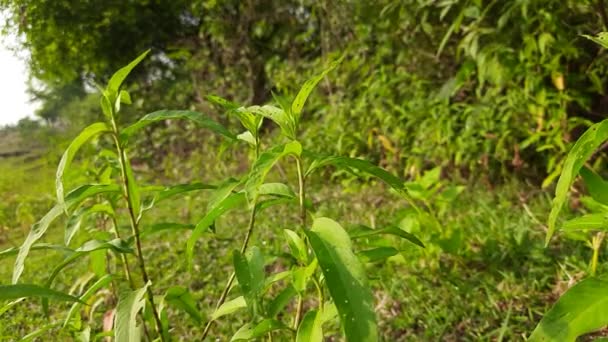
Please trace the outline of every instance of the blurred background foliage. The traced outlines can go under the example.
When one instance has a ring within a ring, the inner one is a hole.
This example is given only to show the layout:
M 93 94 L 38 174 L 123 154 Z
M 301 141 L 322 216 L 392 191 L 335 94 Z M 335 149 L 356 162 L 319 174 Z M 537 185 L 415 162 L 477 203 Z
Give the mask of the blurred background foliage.
M 160 108 L 191 108 L 218 115 L 205 96 L 212 93 L 240 102 L 259 104 L 272 101 L 271 93 L 290 95 L 307 76 L 343 52 L 347 58 L 334 77 L 323 81 L 307 115 L 307 144 L 335 153 L 369 158 L 403 176 L 415 177 L 431 167 L 442 166 L 446 174 L 467 178 L 484 173 L 496 178 L 513 172 L 543 180 L 546 186 L 558 174 L 563 154 L 585 125 L 603 119 L 608 101 L 605 90 L 608 59 L 604 51 L 579 35 L 596 33 L 607 28 L 608 21 L 603 0 L 499 0 L 308 1 L 275 1 L 93 0 L 81 1 L 51 0 L 1 0 L 1 7 L 10 13 L 3 30 L 20 33 L 31 56 L 32 95 L 43 103 L 37 114 L 47 126 L 66 131 L 97 119 L 96 84 L 103 84 L 111 73 L 149 47 L 154 53 L 131 80 L 136 104 L 122 120 L 131 120 L 145 112 Z M 162 125 L 151 128 L 142 162 L 160 166 L 166 156 L 191 152 L 201 147 L 202 139 L 196 130 L 180 144 L 172 144 Z M 182 151 L 165 151 L 173 147 Z

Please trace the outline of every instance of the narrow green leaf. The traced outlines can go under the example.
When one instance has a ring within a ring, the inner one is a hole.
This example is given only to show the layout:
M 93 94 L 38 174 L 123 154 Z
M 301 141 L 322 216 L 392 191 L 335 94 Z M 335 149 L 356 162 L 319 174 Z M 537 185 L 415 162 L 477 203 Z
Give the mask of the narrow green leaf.
M 132 102 L 130 94 L 125 90 L 120 90 L 119 95 L 120 102 L 126 104 L 132 104 Z
M 349 231 L 349 236 L 353 239 L 368 237 L 376 235 L 393 235 L 407 240 L 423 248 L 425 248 L 424 244 L 415 236 L 413 234 L 409 233 L 398 227 L 394 226 L 389 226 L 384 228 L 376 229 L 371 228 L 363 225 L 356 225 L 355 229 Z
M 338 317 L 338 313 L 337 308 L 334 302 L 330 301 L 326 301 L 324 305 L 323 306 L 323 310 L 321 313 L 321 321 L 323 325 L 326 322 L 330 321 Z
M 284 231 L 288 244 L 292 254 L 297 260 L 303 264 L 306 264 L 308 260 L 307 249 L 304 242 L 297 233 L 293 231 L 288 229 L 284 229 Z
M 285 279 L 289 277 L 291 275 L 291 271 L 287 270 L 288 271 L 284 271 L 277 273 L 275 273 L 270 275 L 265 279 L 264 292 L 268 290 L 272 284 Z
M 250 131 L 245 131 L 244 133 L 238 134 L 236 138 L 247 143 L 253 147 L 257 146 L 257 142 L 255 138 Z
M 311 310 L 304 316 L 298 328 L 296 339 L 296 342 L 323 342 L 323 336 L 321 316 L 319 312 L 315 310 Z
M 292 285 L 289 285 L 284 289 L 270 302 L 268 306 L 267 313 L 268 317 L 275 318 L 287 305 L 298 293 Z
M 366 173 L 379 179 L 394 189 L 400 192 L 404 192 L 404 182 L 400 179 L 383 169 L 373 164 L 366 160 L 354 158 L 338 156 L 321 156 L 315 158 L 307 170 L 306 175 L 308 175 L 319 168 L 330 165 L 352 172 L 356 170 Z
M 102 249 L 98 249 L 100 250 L 95 250 L 88 253 L 89 259 L 89 267 L 92 272 L 98 277 L 102 277 L 103 275 L 107 273 L 108 267 L 108 262 L 106 250 Z
M 280 197 L 278 198 L 273 198 L 266 200 L 258 200 L 257 204 L 256 205 L 256 213 L 258 214 L 266 209 L 267 209 L 274 206 L 287 203 L 294 202 L 295 198 L 290 198 Z
M 258 338 L 266 335 L 272 331 L 289 329 L 285 324 L 278 320 L 274 319 L 264 319 L 253 328 L 252 333 L 252 338 Z
M 327 218 L 316 218 L 310 230 L 305 231 L 317 258 L 331 295 L 340 314 L 340 319 L 348 341 L 378 341 L 378 335 L 372 294 L 367 282 L 364 268 L 362 264 L 352 251 L 351 241 L 345 230 L 336 222 Z
M 289 329 L 285 324 L 277 320 L 273 319 L 265 319 L 260 322 L 253 328 L 250 324 L 246 324 L 238 330 L 232 338 L 231 341 L 246 341 L 255 339 L 261 337 L 265 335 L 272 331 L 285 329 Z
M 608 214 L 602 213 L 604 214 L 590 214 L 579 217 L 574 218 L 563 223 L 562 229 L 565 231 L 590 230 L 604 230 L 608 229 Z
M 580 170 L 580 174 L 583 179 L 587 189 L 592 198 L 598 202 L 608 206 L 608 183 L 597 174 L 593 171 L 585 167 Z
M 211 319 L 215 320 L 222 316 L 231 314 L 239 310 L 246 308 L 247 304 L 243 296 L 240 296 L 224 303 L 214 312 Z
M 57 245 L 45 243 L 34 244 L 31 248 L 30 246 L 30 251 L 35 250 L 53 250 L 67 252 L 73 252 L 72 249 L 63 245 Z M 20 247 L 12 247 L 1 252 L 0 253 L 0 259 L 19 254 Z
M 140 329 L 137 324 L 137 313 L 145 307 L 145 294 L 150 283 L 148 282 L 143 288 L 133 291 L 126 291 L 120 294 L 114 319 L 114 331 L 115 341 L 128 342 L 140 342 Z
M 249 270 L 249 266 L 246 257 L 237 250 L 233 250 L 233 263 L 235 270 L 236 277 L 242 292 L 246 299 L 251 293 L 252 283 L 251 274 Z
M 242 193 L 232 193 L 209 211 L 207 213 L 197 224 L 190 237 L 187 242 L 187 261 L 188 265 L 192 265 L 192 261 L 193 257 L 195 244 L 198 239 L 215 221 L 219 217 L 229 210 L 241 206 L 245 201 L 245 195 Z
M 123 83 L 126 78 L 130 73 L 148 54 L 151 50 L 147 50 L 140 55 L 126 66 L 120 69 L 115 73 L 113 74 L 108 83 L 107 89 L 110 94 L 114 94 L 115 97 L 119 92 L 119 90 Z
M 245 184 L 245 190 L 248 202 L 251 204 L 256 202 L 259 195 L 260 188 L 267 174 L 277 161 L 283 157 L 290 155 L 294 155 L 299 156 L 301 152 L 301 147 L 300 143 L 296 141 L 293 141 L 285 145 L 280 145 L 262 153 L 255 162 Z
M 307 286 L 310 279 L 313 275 L 318 265 L 318 260 L 314 258 L 309 265 L 305 266 L 300 266 L 292 269 L 292 283 L 294 287 L 299 293 L 303 293 L 306 289 Z
M 54 207 L 39 221 L 33 225 L 26 239 L 20 249 L 14 265 L 12 281 L 14 285 L 18 280 L 24 269 L 25 260 L 33 244 L 42 237 L 52 222 L 61 215 L 65 208 L 69 209 L 79 204 L 84 200 L 92 196 L 103 193 L 109 193 L 118 192 L 120 189 L 118 185 L 84 185 L 70 192 L 65 198 L 65 206 L 58 204 Z
M 240 107 L 240 105 L 223 98 L 216 95 L 207 95 L 206 98 L 211 102 L 222 107 L 227 110 L 232 110 L 236 109 Z
M 599 32 L 596 36 L 582 35 L 584 37 L 600 45 L 604 48 L 608 49 L 608 32 Z
M 575 285 L 563 294 L 549 311 L 542 319 L 528 340 L 529 342 L 544 341 L 557 341 L 564 342 L 575 341 L 578 336 L 600 329 L 608 325 L 608 315 L 606 315 L 606 307 L 608 307 L 608 280 L 604 277 L 599 278 L 588 278 Z
M 292 140 L 296 140 L 296 124 L 293 118 L 287 114 L 284 110 L 271 105 L 266 105 L 262 106 L 253 106 L 246 108 L 251 112 L 255 114 L 269 119 L 274 122 L 280 127 L 283 134 Z
M 264 257 L 260 249 L 256 246 L 252 246 L 246 251 L 245 255 L 247 259 L 250 274 L 251 274 L 252 285 L 251 290 L 257 297 L 259 294 L 260 296 L 265 284 L 265 264 Z
M 576 142 L 568 154 L 564 163 L 562 171 L 556 187 L 556 191 L 548 221 L 548 230 L 546 238 L 546 244 L 548 244 L 556 228 L 557 217 L 561 211 L 566 200 L 571 186 L 584 163 L 604 141 L 608 140 L 608 119 L 591 126 Z
M 608 213 L 608 205 L 605 205 L 593 199 L 592 197 L 588 196 L 584 196 L 579 198 L 583 206 L 591 212 L 598 213 Z
M 65 198 L 65 202 L 68 209 L 72 209 L 86 199 L 101 194 L 108 193 L 113 194 L 120 193 L 121 189 L 119 185 L 115 184 L 86 184 L 88 185 L 83 185 L 71 191 Z
M 190 293 L 186 288 L 179 286 L 175 286 L 168 289 L 165 294 L 165 301 L 170 304 L 176 307 L 185 312 L 195 321 L 200 324 L 202 321 L 202 316 L 196 305 L 196 303 L 194 299 Z
M 398 254 L 399 252 L 398 250 L 392 247 L 379 247 L 367 250 L 358 252 L 357 254 L 361 259 L 364 262 L 368 263 L 380 261 L 384 260 L 390 257 Z
M 95 294 L 99 290 L 107 286 L 112 280 L 114 276 L 107 274 L 99 279 L 80 296 L 80 301 L 85 302 Z M 74 303 L 69 310 L 63 325 L 65 327 L 68 325 L 72 318 L 76 313 L 82 305 L 81 303 Z
M 68 256 L 60 263 L 56 265 L 46 282 L 46 286 L 49 288 L 54 280 L 64 268 L 72 263 L 81 257 L 93 252 L 97 251 L 110 249 L 118 253 L 133 253 L 133 251 L 126 241 L 119 239 L 113 239 L 115 240 L 108 241 L 92 240 L 85 243 Z
M 162 190 L 155 194 L 155 198 L 154 202 L 157 203 L 181 194 L 193 191 L 202 190 L 212 190 L 217 188 L 216 186 L 197 182 L 195 183 L 181 184 L 168 187 Z
M 292 189 L 288 185 L 281 183 L 265 183 L 260 186 L 259 191 L 259 195 L 262 196 L 266 195 L 271 196 L 281 197 L 288 198 L 294 198 L 297 196 Z
M 221 203 L 232 194 L 234 193 L 236 188 L 241 185 L 241 181 L 236 179 L 230 178 L 218 186 L 214 192 L 209 196 L 209 200 L 207 206 L 207 211 L 211 211 Z
M 206 128 L 227 138 L 234 140 L 236 137 L 225 128 L 225 127 L 201 113 L 193 111 L 181 110 L 161 110 L 146 115 L 138 121 L 121 131 L 121 140 L 123 144 L 127 142 L 129 138 L 141 129 L 153 123 L 160 121 L 171 119 L 183 119 L 192 121 L 202 127 Z
M 26 299 L 26 298 L 23 297 L 12 301 L 1 307 L 0 308 L 0 317 L 9 310 L 13 307 L 15 306 Z
M 63 211 L 63 206 L 57 205 L 51 209 L 40 221 L 33 225 L 31 230 L 19 251 L 19 253 L 16 259 L 13 271 L 13 276 L 12 280 L 13 284 L 16 284 L 24 268 L 24 263 L 31 246 L 45 233 L 48 227 Z
M 232 337 L 230 341 L 231 342 L 237 341 L 248 340 L 252 339 L 253 329 L 252 324 L 250 323 L 245 323 Z
M 282 109 L 291 116 L 291 101 L 287 96 L 271 91 L 271 94 L 274 100 L 279 106 Z
M 63 177 L 66 169 L 68 169 L 74 157 L 81 146 L 94 137 L 103 133 L 111 132 L 111 128 L 106 123 L 98 122 L 86 127 L 70 144 L 62 156 L 56 172 L 56 194 L 58 203 L 62 205 L 64 204 L 64 194 Z
M 48 331 L 55 328 L 60 326 L 61 324 L 58 322 L 53 322 L 55 323 L 50 323 L 45 325 L 31 333 L 28 334 L 20 338 L 20 342 L 27 342 L 32 341 L 37 338 L 41 336 Z
M 30 297 L 45 298 L 55 300 L 71 302 L 80 302 L 82 301 L 78 298 L 68 294 L 53 290 L 49 288 L 31 284 L 15 284 L 11 285 L 0 285 L 0 300 L 13 300 L 26 297 Z
M 258 247 L 254 246 L 247 251 L 245 255 L 241 254 L 237 249 L 233 253 L 233 262 L 235 269 L 235 274 L 242 292 L 248 305 L 255 314 L 257 309 L 256 307 L 257 301 L 264 287 L 264 280 L 265 276 L 264 265 L 264 259 Z
M 103 213 L 111 217 L 115 216 L 114 210 L 111 206 L 107 204 L 103 204 L 99 203 L 87 208 L 82 208 L 74 212 L 67 221 L 64 236 L 64 243 L 66 246 L 69 245 L 72 239 L 78 231 L 84 219 L 88 216 L 97 213 Z
M 106 92 L 103 92 L 100 98 L 100 106 L 102 109 L 102 111 L 105 116 L 108 120 L 112 120 L 114 111 L 110 100 L 108 97 Z
M 239 120 L 244 128 L 251 133 L 257 143 L 258 132 L 263 120 L 263 116 L 257 116 L 248 108 L 244 107 L 240 107 L 229 111 L 228 113 L 236 116 Z
M 311 78 L 304 83 L 292 103 L 291 112 L 297 125 L 298 121 L 299 122 L 302 110 L 305 103 L 310 94 L 321 80 L 331 71 L 337 67 L 341 63 L 344 58 L 344 55 L 338 59 L 330 63 L 328 67 L 324 71 L 317 75 Z

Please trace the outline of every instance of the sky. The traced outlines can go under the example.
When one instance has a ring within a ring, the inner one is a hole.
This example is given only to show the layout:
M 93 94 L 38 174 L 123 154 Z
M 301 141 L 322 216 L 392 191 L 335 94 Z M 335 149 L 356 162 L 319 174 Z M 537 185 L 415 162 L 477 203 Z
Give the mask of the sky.
M 16 46 L 16 36 L 6 36 L 0 39 L 0 104 L 0 126 L 17 123 L 21 118 L 28 117 L 32 117 L 36 108 L 36 104 L 30 103 L 29 96 L 27 93 L 27 84 L 28 76 L 26 64 L 24 59 L 25 53 L 19 53 L 24 56 L 17 57 L 14 52 L 9 49 L 10 46 Z

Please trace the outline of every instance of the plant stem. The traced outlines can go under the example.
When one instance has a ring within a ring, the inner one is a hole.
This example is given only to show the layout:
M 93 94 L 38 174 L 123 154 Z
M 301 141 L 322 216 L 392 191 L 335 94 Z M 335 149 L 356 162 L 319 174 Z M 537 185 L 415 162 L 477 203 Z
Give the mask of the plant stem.
M 305 196 L 305 180 L 303 171 L 302 164 L 300 157 L 296 157 L 296 165 L 298 177 L 299 191 L 299 196 L 300 218 L 302 230 L 306 230 L 306 219 Z M 303 300 L 302 295 L 299 295 L 297 304 L 296 313 L 293 324 L 293 329 L 297 330 L 302 315 L 303 307 Z M 305 237 L 304 242 L 307 249 L 308 247 L 307 239 Z
M 305 196 L 305 180 L 301 160 L 298 156 L 296 159 L 296 164 L 298 176 L 299 190 L 299 197 L 300 217 L 302 229 L 306 229 L 306 219 Z
M 131 289 L 135 291 L 135 288 L 127 258 L 125 254 L 121 253 L 120 254 L 121 259 L 123 266 L 123 270 L 128 281 Z M 115 238 L 120 239 L 121 239 L 120 234 L 118 230 L 118 226 L 117 221 L 115 217 L 112 217 L 113 232 L 115 236 Z
M 255 224 L 256 204 L 255 202 L 251 211 L 250 216 L 247 232 L 240 251 L 241 254 L 245 253 L 249 242 L 252 235 Z M 233 272 L 224 288 L 220 297 L 216 305 L 216 310 L 224 303 L 227 297 L 229 291 L 236 276 L 234 272 Z M 201 340 L 204 340 L 208 334 L 214 320 L 210 320 L 205 327 Z
M 135 286 L 128 261 L 127 257 L 124 253 L 119 253 L 122 262 L 123 270 L 128 281 L 131 290 L 136 290 Z M 112 230 L 116 239 L 121 239 L 121 237 L 118 228 L 118 223 L 115 216 L 113 215 L 111 216 L 112 226 Z M 150 336 L 146 322 L 142 312 L 140 314 L 142 321 L 142 325 L 147 341 L 151 341 L 152 339 Z M 115 213 L 116 209 L 112 203 L 112 208 Z
M 313 281 L 317 290 L 317 294 L 319 303 L 319 311 L 322 311 L 324 307 L 324 300 L 325 302 L 323 290 L 318 280 L 314 277 L 313 276 Z
M 591 275 L 595 275 L 597 267 L 597 265 L 599 254 L 599 250 L 601 246 L 602 242 L 604 238 L 604 233 L 600 232 L 592 238 L 592 245 L 593 253 L 591 263 Z
M 132 194 L 130 192 L 129 180 L 127 176 L 127 156 L 125 151 L 122 147 L 120 143 L 118 128 L 114 119 L 112 117 L 112 123 L 114 139 L 116 145 L 121 171 L 123 192 L 123 196 L 127 204 L 129 219 L 132 231 L 136 244 L 136 255 L 142 276 L 142 280 L 146 285 L 151 281 L 147 273 L 143 256 L 138 221 L 131 200 Z M 146 289 L 147 298 L 150 304 L 157 331 L 161 341 L 165 342 L 165 336 L 163 332 L 161 320 L 154 301 L 154 295 L 150 284 Z

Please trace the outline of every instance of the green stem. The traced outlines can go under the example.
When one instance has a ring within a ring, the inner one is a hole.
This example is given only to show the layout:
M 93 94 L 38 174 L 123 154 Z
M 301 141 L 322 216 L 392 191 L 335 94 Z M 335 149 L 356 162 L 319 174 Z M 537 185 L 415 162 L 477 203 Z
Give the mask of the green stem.
M 128 281 L 131 289 L 135 291 L 135 288 L 127 258 L 125 254 L 121 253 L 120 254 L 120 255 L 123 267 L 123 270 Z M 120 239 L 121 239 L 120 232 L 119 234 L 117 221 L 115 217 L 112 217 L 113 232 L 115 236 L 115 238 Z
M 296 165 L 298 177 L 299 191 L 299 200 L 300 218 L 302 230 L 306 230 L 306 219 L 305 196 L 305 180 L 303 171 L 302 164 L 300 157 L 296 157 Z M 296 313 L 293 324 L 293 329 L 297 330 L 302 316 L 303 306 L 303 299 L 302 295 L 299 295 L 297 304 Z M 308 240 L 304 238 L 305 247 L 308 249 Z
M 599 255 L 599 250 L 603 241 L 604 237 L 604 233 L 600 232 L 595 236 L 593 237 L 592 242 L 593 253 L 591 263 L 591 275 L 595 275 L 596 272 Z
M 298 176 L 299 192 L 299 201 L 300 217 L 302 229 L 306 229 L 306 219 L 305 196 L 305 180 L 301 160 L 298 156 L 296 159 L 296 164 Z
M 254 229 L 255 224 L 256 204 L 255 202 L 251 211 L 248 226 L 247 232 L 240 251 L 242 254 L 246 252 L 248 245 Z M 227 297 L 229 291 L 236 276 L 234 271 L 230 276 L 228 281 L 225 286 L 219 299 L 216 305 L 216 310 L 224 303 Z M 210 320 L 205 327 L 201 340 L 205 339 L 209 332 L 214 320 Z
M 313 276 L 313 281 L 317 290 L 317 294 L 319 303 L 319 310 L 321 313 L 324 307 L 324 300 L 325 302 L 323 290 L 318 280 L 314 277 Z
M 123 270 L 128 281 L 129 285 L 132 290 L 135 290 L 135 286 L 128 261 L 127 257 L 124 253 L 120 253 L 120 257 L 122 262 Z M 112 215 L 112 230 L 114 234 L 116 239 L 122 239 L 118 230 L 118 224 L 116 218 Z M 146 322 L 144 318 L 143 313 L 139 313 L 142 319 L 142 322 L 144 333 L 148 341 L 152 340 L 150 336 Z M 115 211 L 114 205 L 112 208 Z
M 136 218 L 135 210 L 132 206 L 131 198 L 133 194 L 130 193 L 129 180 L 127 176 L 127 156 L 125 151 L 120 144 L 119 131 L 115 121 L 113 117 L 111 121 L 113 129 L 113 134 L 119 160 L 121 171 L 123 192 L 123 196 L 127 204 L 127 206 L 132 233 L 135 239 L 136 245 L 136 255 L 144 284 L 148 284 L 150 280 L 146 270 L 141 244 L 140 234 L 137 217 Z M 154 319 L 157 331 L 161 341 L 165 342 L 165 336 L 163 332 L 161 320 L 154 301 L 154 296 L 151 285 L 146 288 L 147 298 L 151 306 L 152 315 Z

